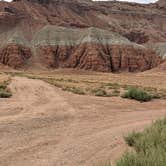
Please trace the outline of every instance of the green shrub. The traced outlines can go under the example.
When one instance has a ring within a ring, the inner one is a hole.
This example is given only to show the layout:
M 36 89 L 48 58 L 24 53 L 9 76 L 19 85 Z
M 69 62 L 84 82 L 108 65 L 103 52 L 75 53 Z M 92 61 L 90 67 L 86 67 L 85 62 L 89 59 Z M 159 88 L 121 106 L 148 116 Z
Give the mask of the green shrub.
M 132 132 L 132 133 L 128 135 L 128 136 L 124 138 L 126 142 L 129 146 L 134 146 L 136 144 L 136 140 L 142 135 L 140 133 Z
M 0 89 L 6 89 L 7 87 L 8 86 L 4 83 L 1 83 L 0 85 Z
M 117 161 L 117 166 L 165 166 L 166 164 L 166 117 L 165 119 L 157 121 L 149 128 L 145 130 L 141 133 L 133 133 L 128 136 L 126 142 L 135 149 L 135 152 L 125 153 L 119 161 Z
M 140 89 L 135 88 L 131 88 L 121 96 L 124 98 L 134 99 L 142 102 L 146 102 L 152 100 L 152 96 L 145 91 Z
M 117 162 L 116 166 L 165 166 L 166 164 L 166 153 L 161 151 L 162 150 L 158 150 L 150 152 L 149 151 L 149 155 L 145 155 L 142 153 L 137 154 L 133 152 L 129 153 L 127 153 Z
M 0 90 L 0 98 L 8 98 L 12 96 L 11 92 L 3 90 Z
M 11 92 L 10 91 L 7 87 L 8 83 L 8 81 L 3 81 L 5 82 L 0 83 L 0 98 L 8 98 L 12 96 Z

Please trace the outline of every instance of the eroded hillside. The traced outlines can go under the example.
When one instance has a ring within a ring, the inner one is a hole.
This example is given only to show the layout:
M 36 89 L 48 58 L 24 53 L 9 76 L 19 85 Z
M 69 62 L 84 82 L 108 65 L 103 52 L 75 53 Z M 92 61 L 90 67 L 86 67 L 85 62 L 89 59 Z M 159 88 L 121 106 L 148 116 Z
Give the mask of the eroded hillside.
M 125 70 L 133 72 L 134 71 L 144 71 L 155 67 L 159 65 L 163 62 L 163 58 L 165 54 L 165 49 L 158 47 L 159 43 L 166 43 L 166 17 L 165 2 L 162 0 L 154 4 L 142 5 L 142 4 L 118 2 L 94 2 L 90 0 L 69 0 L 71 1 L 63 0 L 15 0 L 10 3 L 4 2 L 0 2 L 0 58 L 0 62 L 6 65 L 16 68 L 21 68 L 25 66 L 31 67 L 39 64 L 47 68 L 57 68 L 61 67 L 66 68 L 74 68 L 101 71 L 116 71 Z M 157 51 L 153 48 L 159 48 Z M 152 48 L 155 44 L 157 47 Z

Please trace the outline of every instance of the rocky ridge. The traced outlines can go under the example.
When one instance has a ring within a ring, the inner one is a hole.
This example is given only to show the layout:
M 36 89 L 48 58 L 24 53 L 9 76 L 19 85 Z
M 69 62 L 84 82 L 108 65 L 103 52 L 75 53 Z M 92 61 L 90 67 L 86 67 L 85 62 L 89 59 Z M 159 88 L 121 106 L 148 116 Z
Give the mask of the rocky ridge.
M 156 43 L 162 43 L 166 42 L 166 27 L 165 23 L 166 19 L 165 4 L 162 0 L 154 4 L 145 5 L 133 3 L 115 2 L 94 2 L 90 0 L 69 0 L 15 0 L 10 3 L 4 2 L 0 2 L 0 62 L 15 68 L 19 68 L 29 64 L 28 61 L 33 61 L 33 63 L 40 63 L 47 68 L 57 68 L 62 67 L 101 71 L 128 71 L 132 72 L 137 71 L 144 71 L 150 69 L 159 65 L 164 60 L 157 54 L 165 54 L 165 52 L 153 51 L 152 47 L 147 47 L 147 45 L 152 45 Z M 31 59 L 35 57 L 35 61 Z

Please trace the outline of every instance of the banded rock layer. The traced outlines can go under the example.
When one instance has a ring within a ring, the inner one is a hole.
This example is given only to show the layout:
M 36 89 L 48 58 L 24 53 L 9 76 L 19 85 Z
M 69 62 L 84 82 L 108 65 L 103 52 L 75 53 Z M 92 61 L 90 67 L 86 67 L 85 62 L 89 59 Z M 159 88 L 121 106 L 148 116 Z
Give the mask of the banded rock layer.
M 41 59 L 40 59 L 42 64 L 52 68 L 74 68 L 90 70 L 101 71 L 127 71 L 131 72 L 138 71 L 144 71 L 152 68 L 155 67 L 161 63 L 161 61 L 160 57 L 156 55 L 153 51 L 146 49 L 139 48 L 135 48 L 132 46 L 110 45 L 106 45 L 87 43 L 85 43 L 78 46 L 67 47 L 61 46 L 43 46 L 38 48 L 40 53 Z
M 25 65 L 27 61 L 31 56 L 31 51 L 30 49 L 23 46 L 23 45 L 14 44 L 10 44 L 8 45 L 0 51 L 0 61 L 2 64 L 7 65 L 14 68 L 19 68 Z
M 73 68 L 89 70 L 102 71 L 121 71 L 123 70 L 132 72 L 137 71 L 144 71 L 155 67 L 161 63 L 161 58 L 155 54 L 155 52 L 140 45 L 131 42 L 127 39 L 119 34 L 96 28 L 77 29 L 73 29 L 61 27 L 51 26 L 46 26 L 34 35 L 34 37 L 32 41 L 28 43 L 25 38 L 18 36 L 21 34 L 16 34 L 6 42 L 6 47 L 4 47 L 0 53 L 1 57 L 0 62 L 6 65 L 16 68 L 23 66 L 29 58 L 37 57 L 39 63 L 40 63 L 47 68 Z M 25 44 L 28 47 L 24 47 Z
M 90 0 L 15 0 L 11 3 L 5 2 L 0 2 L 0 62 L 15 68 L 20 68 L 25 66 L 39 64 L 39 63 L 47 68 L 74 68 L 99 71 L 118 71 L 125 70 L 133 72 L 134 71 L 144 71 L 157 66 L 163 61 L 162 58 L 165 57 L 165 50 L 162 46 L 162 51 L 154 49 L 150 47 L 157 43 L 166 43 L 166 18 L 165 1 L 161 0 L 158 2 L 153 4 L 145 5 L 133 3 L 117 2 L 94 2 Z

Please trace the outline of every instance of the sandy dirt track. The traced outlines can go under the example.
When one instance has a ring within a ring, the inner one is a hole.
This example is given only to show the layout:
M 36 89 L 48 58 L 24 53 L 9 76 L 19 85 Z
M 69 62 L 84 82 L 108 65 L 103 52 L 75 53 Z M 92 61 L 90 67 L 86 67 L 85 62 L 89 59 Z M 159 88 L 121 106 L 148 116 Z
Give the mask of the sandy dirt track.
M 29 79 L 26 78 L 14 77 L 11 83 L 10 87 L 13 93 L 13 97 L 9 99 L 0 99 L 0 166 L 92 166 L 101 161 L 109 160 L 113 161 L 119 157 L 124 152 L 126 148 L 123 138 L 124 135 L 133 130 L 141 130 L 152 122 L 152 120 L 166 116 L 166 101 L 162 100 L 156 100 L 146 103 L 141 103 L 134 101 L 123 99 L 117 97 L 113 98 L 105 98 L 89 96 L 81 96 L 72 94 L 68 92 L 64 92 L 42 81 Z

